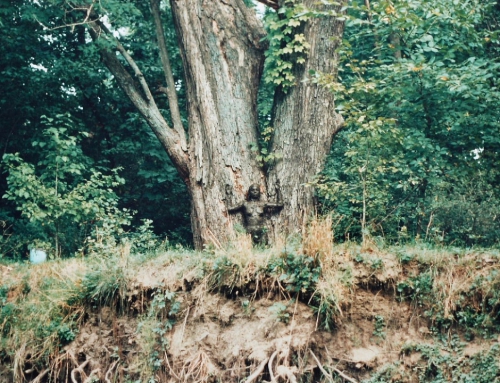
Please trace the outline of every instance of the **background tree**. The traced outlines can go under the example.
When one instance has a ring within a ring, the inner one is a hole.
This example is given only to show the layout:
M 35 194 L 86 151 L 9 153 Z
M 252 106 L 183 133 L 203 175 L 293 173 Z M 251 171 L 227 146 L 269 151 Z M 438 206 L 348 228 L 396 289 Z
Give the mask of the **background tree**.
M 335 89 L 343 100 L 337 104 L 344 112 L 347 126 L 335 142 L 331 156 L 332 165 L 327 165 L 320 187 L 329 207 L 345 218 L 337 229 L 340 236 L 357 236 L 362 232 L 395 240 L 425 237 L 440 242 L 490 245 L 496 243 L 500 229 L 497 188 L 500 134 L 498 105 L 500 100 L 498 89 L 499 69 L 498 10 L 496 2 L 457 2 L 445 0 L 421 1 L 406 0 L 397 2 L 377 1 L 350 8 L 345 38 L 342 49 L 341 84 L 323 76 L 317 78 Z

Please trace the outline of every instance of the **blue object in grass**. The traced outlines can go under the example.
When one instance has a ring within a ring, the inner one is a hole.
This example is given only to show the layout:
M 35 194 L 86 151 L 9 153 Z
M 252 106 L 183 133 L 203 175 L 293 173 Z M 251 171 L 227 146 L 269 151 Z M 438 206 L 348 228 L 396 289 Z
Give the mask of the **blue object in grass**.
M 30 250 L 30 262 L 34 264 L 37 264 L 45 262 L 47 258 L 47 254 L 46 251 L 39 249 L 34 248 Z

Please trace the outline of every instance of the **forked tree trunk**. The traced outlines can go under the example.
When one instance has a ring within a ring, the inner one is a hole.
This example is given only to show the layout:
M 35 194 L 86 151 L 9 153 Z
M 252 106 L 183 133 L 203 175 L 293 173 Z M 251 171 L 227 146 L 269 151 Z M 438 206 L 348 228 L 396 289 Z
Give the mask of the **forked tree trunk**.
M 272 218 L 272 227 L 275 234 L 284 235 L 291 235 L 302 232 L 308 219 L 315 211 L 314 188 L 306 186 L 323 167 L 331 146 L 333 137 L 343 125 L 343 118 L 335 112 L 333 93 L 321 85 L 315 84 L 308 80 L 310 70 L 336 76 L 338 61 L 337 49 L 342 37 L 344 23 L 333 17 L 311 18 L 306 24 L 304 34 L 306 39 L 311 45 L 308 58 L 303 66 L 296 66 L 295 75 L 297 82 L 285 95 L 281 90 L 276 91 L 273 118 L 274 135 L 271 149 L 282 157 L 268 172 L 267 187 L 271 197 L 279 188 L 284 204 L 284 208 L 281 214 Z M 340 13 L 340 7 L 318 5 L 317 0 L 303 0 L 306 6 L 320 11 L 335 10 Z
M 228 214 L 228 207 L 242 202 L 250 184 L 257 183 L 268 188 L 270 200 L 276 199 L 278 189 L 285 205 L 283 210 L 274 221 L 275 232 L 293 233 L 300 231 L 314 207 L 313 191 L 303 186 L 322 168 L 334 135 L 342 123 L 341 117 L 335 113 L 333 95 L 320 86 L 302 81 L 310 69 L 332 74 L 336 72 L 336 49 L 342 33 L 343 24 L 331 17 L 312 19 L 307 23 L 304 33 L 311 46 L 308 60 L 304 66 L 296 68 L 297 85 L 286 95 L 278 91 L 275 98 L 273 150 L 281 154 L 282 159 L 271 168 L 267 177 L 259 166 L 251 149 L 258 144 L 257 96 L 263 65 L 265 45 L 261 42 L 265 33 L 253 10 L 246 7 L 242 0 L 170 0 L 183 60 L 188 102 L 188 144 L 181 123 L 169 126 L 158 108 L 141 71 L 129 53 L 100 21 L 89 22 L 91 35 L 97 42 L 102 37 L 114 42 L 116 48 L 123 56 L 132 73 L 106 44 L 100 48 L 104 61 L 120 85 L 151 127 L 167 151 L 188 188 L 192 204 L 191 220 L 195 247 L 200 249 L 206 243 L 223 244 L 232 238 L 234 218 Z M 158 0 L 151 0 L 156 29 L 160 33 Z M 310 7 L 316 4 L 316 0 L 303 0 Z M 168 61 L 163 56 L 162 61 L 168 73 Z M 160 49 L 161 54 L 166 54 L 166 49 Z M 175 102 L 173 97 L 169 96 L 169 102 Z
M 278 192 L 285 205 L 283 211 L 271 219 L 274 235 L 285 235 L 300 232 L 315 209 L 314 190 L 306 185 L 323 167 L 335 133 L 342 127 L 343 119 L 334 111 L 334 96 L 330 91 L 319 85 L 304 81 L 310 69 L 335 75 L 337 70 L 337 49 L 343 32 L 343 22 L 332 17 L 312 18 L 306 24 L 304 34 L 311 46 L 306 65 L 296 67 L 297 84 L 286 94 L 278 90 L 275 98 L 273 150 L 283 157 L 270 169 L 266 179 L 257 165 L 249 147 L 258 141 L 256 99 L 264 52 L 260 40 L 264 34 L 256 17 L 240 0 L 225 1 L 201 0 L 170 0 L 180 40 L 189 100 L 190 174 L 189 188 L 192 200 L 192 225 L 196 247 L 215 241 L 225 242 L 232 233 L 231 219 L 227 215 L 227 207 L 243 200 L 249 184 L 256 182 L 267 187 L 269 199 L 276 200 Z M 322 11 L 337 8 L 330 6 L 318 6 L 316 0 L 304 0 L 305 5 Z
M 261 41 L 265 33 L 254 12 L 246 7 L 242 0 L 170 0 L 182 54 L 187 89 L 189 128 L 189 173 L 188 188 L 191 194 L 192 208 L 191 218 L 195 246 L 199 248 L 206 243 L 225 243 L 232 235 L 232 217 L 228 216 L 227 207 L 244 201 L 246 191 L 251 183 L 262 183 L 264 176 L 255 159 L 255 155 L 250 148 L 258 143 L 257 95 L 263 64 L 265 46 Z

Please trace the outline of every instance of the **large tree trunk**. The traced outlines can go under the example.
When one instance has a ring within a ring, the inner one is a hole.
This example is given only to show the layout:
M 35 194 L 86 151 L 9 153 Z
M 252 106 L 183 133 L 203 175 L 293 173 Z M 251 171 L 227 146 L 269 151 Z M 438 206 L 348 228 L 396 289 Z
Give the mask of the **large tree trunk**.
M 306 39 L 311 45 L 308 58 L 305 64 L 295 68 L 296 85 L 285 94 L 279 88 L 275 96 L 273 126 L 275 130 L 272 145 L 273 152 L 280 154 L 281 158 L 268 172 L 267 186 L 271 199 L 280 190 L 284 206 L 282 213 L 271 220 L 274 234 L 289 235 L 303 232 L 307 220 L 315 211 L 314 188 L 306 186 L 323 167 L 331 146 L 333 137 L 343 125 L 343 118 L 334 111 L 334 94 L 323 86 L 306 80 L 311 69 L 326 74 L 337 75 L 338 55 L 336 51 L 340 43 L 343 31 L 344 23 L 332 17 L 310 18 L 305 27 L 304 34 Z M 304 0 L 303 3 L 308 7 L 322 11 L 331 10 L 339 10 L 340 7 L 318 5 L 317 0 Z
M 313 191 L 304 186 L 322 167 L 331 144 L 332 137 L 342 124 L 342 118 L 335 113 L 333 95 L 319 85 L 303 82 L 306 73 L 311 69 L 331 74 L 336 72 L 336 49 L 343 29 L 343 24 L 332 17 L 312 19 L 307 23 L 304 33 L 311 46 L 309 57 L 304 66 L 296 68 L 297 85 L 286 95 L 279 91 L 275 97 L 273 150 L 281 154 L 282 159 L 270 169 L 267 179 L 250 148 L 258 143 L 257 94 L 262 71 L 265 47 L 261 41 L 265 33 L 253 10 L 246 7 L 242 0 L 170 0 L 180 45 L 184 69 L 188 103 L 188 146 L 182 125 L 177 121 L 171 128 L 161 114 L 143 75 L 130 54 L 99 20 L 89 21 L 91 35 L 97 42 L 102 36 L 113 42 L 131 69 L 132 75 L 106 43 L 100 48 L 104 61 L 120 85 L 143 116 L 164 146 L 188 188 L 192 204 L 192 225 L 195 248 L 201 248 L 206 244 L 223 244 L 230 240 L 233 232 L 233 219 L 228 213 L 228 207 L 242 202 L 250 184 L 257 183 L 268 188 L 270 200 L 275 199 L 278 188 L 285 206 L 274 222 L 275 232 L 293 233 L 300 231 L 314 207 Z M 159 18 L 158 0 L 151 0 L 157 33 L 162 34 Z M 160 54 L 166 55 L 165 45 L 160 35 Z M 168 59 L 161 57 L 165 70 L 169 71 Z M 313 6 L 316 0 L 305 0 L 306 5 Z M 169 103 L 176 103 L 175 98 L 169 93 Z M 266 0 L 271 5 L 278 6 L 278 2 Z
M 258 143 L 258 125 L 256 103 L 260 78 L 262 73 L 264 47 L 261 42 L 264 32 L 254 12 L 246 7 L 242 0 L 170 0 L 182 53 L 187 90 L 189 125 L 189 173 L 188 188 L 191 194 L 192 208 L 191 218 L 195 246 L 199 248 L 206 243 L 224 243 L 232 236 L 232 219 L 227 212 L 227 207 L 243 201 L 249 184 L 263 182 L 263 175 L 249 147 Z

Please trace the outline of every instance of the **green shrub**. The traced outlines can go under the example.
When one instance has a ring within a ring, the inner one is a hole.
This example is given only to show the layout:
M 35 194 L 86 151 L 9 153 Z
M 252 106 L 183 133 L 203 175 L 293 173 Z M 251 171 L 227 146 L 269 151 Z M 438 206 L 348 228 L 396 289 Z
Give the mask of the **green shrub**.
M 284 253 L 282 256 L 272 259 L 267 266 L 268 273 L 279 276 L 279 281 L 283 283 L 288 291 L 296 293 L 312 293 L 321 275 L 321 267 L 313 257 L 291 253 Z
M 433 214 L 432 228 L 434 233 L 441 236 L 442 242 L 465 246 L 477 245 L 484 246 L 492 246 L 500 243 L 500 197 L 495 187 L 486 181 L 485 177 L 477 176 L 477 177 L 449 187 L 440 195 L 435 197 L 431 206 Z
M 35 141 L 31 144 L 42 151 L 39 161 L 34 164 L 26 162 L 18 153 L 3 155 L 3 164 L 8 172 L 7 180 L 8 188 L 3 198 L 11 202 L 20 213 L 21 219 L 17 220 L 13 228 L 13 234 L 18 242 L 30 243 L 36 240 L 51 243 L 50 256 L 71 255 L 81 248 L 87 236 L 104 222 L 115 225 L 125 224 L 126 221 L 108 222 L 115 217 L 120 217 L 117 207 L 118 198 L 112 189 L 124 183 L 115 170 L 109 175 L 105 175 L 92 166 L 92 161 L 83 154 L 79 143 L 84 134 L 70 135 L 70 131 L 74 130 L 72 118 L 67 115 L 57 115 L 55 119 L 43 116 L 46 127 L 41 141 Z

